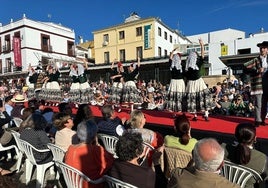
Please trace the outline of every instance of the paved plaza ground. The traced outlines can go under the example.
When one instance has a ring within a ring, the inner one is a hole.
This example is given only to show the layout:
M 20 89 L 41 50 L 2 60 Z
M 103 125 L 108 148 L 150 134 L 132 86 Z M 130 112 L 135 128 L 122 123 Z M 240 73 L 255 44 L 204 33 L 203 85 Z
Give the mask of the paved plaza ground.
M 25 183 L 25 176 L 26 172 L 25 165 L 23 162 L 23 165 L 20 171 L 13 175 L 12 178 L 14 181 L 18 182 L 18 188 L 35 188 L 36 178 L 36 170 L 34 167 L 34 172 L 31 180 L 29 184 L 27 186 Z M 55 174 L 50 174 L 50 170 L 48 169 L 45 176 L 45 182 L 43 186 L 41 187 L 52 188 L 63 188 L 67 186 L 65 185 L 63 184 L 65 183 L 59 183 L 63 181 L 62 180 L 60 181 L 55 179 Z M 0 161 L 0 164 L 2 168 L 11 170 L 11 171 L 15 170 L 16 166 L 16 160 L 10 161 L 2 161 L 4 160 Z

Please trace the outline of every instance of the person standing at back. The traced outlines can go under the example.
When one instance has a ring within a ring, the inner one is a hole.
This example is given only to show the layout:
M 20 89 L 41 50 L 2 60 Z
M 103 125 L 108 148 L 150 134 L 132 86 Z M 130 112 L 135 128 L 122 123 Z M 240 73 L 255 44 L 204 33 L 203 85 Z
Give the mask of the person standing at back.
M 251 91 L 250 93 L 252 97 L 253 95 L 254 100 L 255 112 L 255 125 L 257 128 L 260 124 L 261 125 L 265 126 L 265 118 L 267 113 L 268 91 L 268 74 L 267 70 L 268 66 L 268 61 L 267 57 L 268 51 L 268 41 L 264 41 L 261 43 L 257 43 L 258 48 L 259 46 L 260 52 L 259 56 L 245 63 L 244 65 L 246 69 L 250 75 Z

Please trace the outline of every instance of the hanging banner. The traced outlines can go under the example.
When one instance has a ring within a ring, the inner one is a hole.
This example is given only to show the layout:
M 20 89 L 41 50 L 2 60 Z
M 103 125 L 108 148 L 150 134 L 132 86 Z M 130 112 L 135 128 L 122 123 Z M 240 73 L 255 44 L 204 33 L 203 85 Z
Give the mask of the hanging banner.
M 151 43 L 150 38 L 151 32 L 150 34 L 151 30 L 151 25 L 146 25 L 148 26 L 144 26 L 144 49 L 152 48 L 151 47 L 150 41 Z
M 13 44 L 14 58 L 15 66 L 18 67 L 22 67 L 22 63 L 21 52 L 21 41 L 19 37 L 13 37 Z
M 228 46 L 226 45 L 222 45 L 221 48 L 221 56 L 228 55 Z

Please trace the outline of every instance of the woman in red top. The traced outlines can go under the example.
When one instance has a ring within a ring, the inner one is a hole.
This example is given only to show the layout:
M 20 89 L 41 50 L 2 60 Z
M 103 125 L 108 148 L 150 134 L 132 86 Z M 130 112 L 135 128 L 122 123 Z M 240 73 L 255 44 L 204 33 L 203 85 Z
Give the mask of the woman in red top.
M 96 134 L 97 136 L 97 126 L 93 121 L 89 120 L 90 121 L 83 121 L 78 125 L 77 134 L 80 141 L 79 145 L 71 145 L 68 150 L 65 156 L 65 163 L 79 170 L 90 178 L 90 179 L 95 180 L 100 178 L 106 173 L 108 169 L 110 169 L 114 160 L 113 156 L 105 150 L 102 146 L 98 145 L 97 139 Z M 96 185 L 85 182 L 83 184 L 83 188 L 99 188 L 103 187 L 103 184 L 98 184 Z

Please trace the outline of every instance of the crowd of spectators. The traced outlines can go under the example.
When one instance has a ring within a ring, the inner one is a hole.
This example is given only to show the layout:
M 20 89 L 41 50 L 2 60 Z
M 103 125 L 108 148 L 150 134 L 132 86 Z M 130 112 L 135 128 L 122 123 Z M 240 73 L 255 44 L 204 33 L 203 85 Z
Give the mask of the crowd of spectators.
M 253 129 L 252 138 L 246 143 L 240 143 L 243 136 L 239 130 L 240 124 L 235 133 L 238 144 L 238 146 L 243 145 L 244 151 L 239 150 L 241 156 L 246 152 L 246 162 L 240 162 L 237 157 L 233 159 L 228 153 L 228 148 L 223 145 L 223 149 L 216 140 L 212 139 L 199 140 L 192 138 L 190 122 L 185 114 L 181 114 L 176 117 L 174 123 L 175 130 L 173 135 L 163 135 L 157 131 L 144 128 L 147 119 L 141 110 L 134 109 L 131 113 L 129 119 L 121 119 L 115 115 L 113 105 L 109 104 L 105 104 L 101 107 L 102 119 L 95 119 L 92 113 L 90 105 L 86 104 L 77 104 L 75 105 L 65 101 L 57 104 L 58 112 L 53 111 L 48 105 L 46 101 L 29 100 L 27 107 L 23 106 L 27 101 L 25 93 L 15 89 L 14 97 L 10 97 L 13 93 L 5 92 L 6 97 L 4 101 L 14 109 L 9 109 L 11 114 L 19 106 L 21 116 L 19 116 L 23 121 L 18 131 L 21 133 L 21 138 L 25 140 L 40 149 L 46 148 L 46 144 L 51 142 L 61 147 L 66 151 L 65 162 L 69 165 L 81 171 L 92 179 L 97 179 L 107 174 L 137 186 L 143 186 L 143 184 L 149 187 L 182 187 L 187 184 L 192 185 L 206 185 L 221 182 L 222 186 L 237 187 L 216 174 L 220 171 L 223 164 L 223 159 L 230 160 L 235 163 L 247 166 L 253 160 L 262 160 L 263 164 L 266 164 L 265 154 L 261 153 L 261 157 L 255 156 L 254 143 L 256 139 L 256 129 L 252 124 Z M 211 89 L 211 94 L 215 96 L 215 108 L 210 112 L 216 114 L 242 116 L 251 116 L 251 110 L 253 110 L 249 93 L 249 86 L 240 84 L 220 83 Z M 163 154 L 165 147 L 174 147 L 190 153 L 194 153 L 193 159 L 185 170 L 179 169 L 175 169 L 171 174 L 171 179 L 166 179 L 161 171 L 160 158 Z M 152 80 L 148 85 L 141 81 L 137 83 L 141 96 L 149 98 L 144 100 L 143 108 L 154 110 L 163 110 L 164 101 L 167 90 L 164 86 Z M 103 133 L 118 137 L 119 139 L 116 149 L 118 159 L 114 159 L 113 155 L 107 152 L 104 147 L 98 141 L 97 133 Z M 150 144 L 155 150 L 148 155 L 147 166 L 139 166 L 139 159 L 144 156 L 144 149 L 143 142 Z M 52 160 L 52 154 L 49 152 L 41 155 L 36 152 L 35 156 L 42 163 Z M 96 90 L 100 90 L 105 97 L 109 92 L 108 87 L 96 83 Z M 215 176 L 213 181 L 195 178 L 196 177 L 206 177 Z M 101 187 L 104 185 L 93 185 L 85 183 L 84 187 Z M 73 113 L 72 108 L 77 106 L 77 112 Z M 132 172 L 131 174 L 121 169 L 127 169 Z M 260 174 L 265 178 L 265 174 L 261 170 Z M 244 149 L 247 143 L 249 150 Z M 161 179 L 161 184 L 157 182 Z M 155 108 L 152 107 L 154 103 Z

